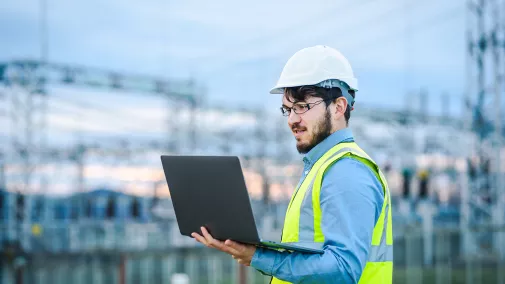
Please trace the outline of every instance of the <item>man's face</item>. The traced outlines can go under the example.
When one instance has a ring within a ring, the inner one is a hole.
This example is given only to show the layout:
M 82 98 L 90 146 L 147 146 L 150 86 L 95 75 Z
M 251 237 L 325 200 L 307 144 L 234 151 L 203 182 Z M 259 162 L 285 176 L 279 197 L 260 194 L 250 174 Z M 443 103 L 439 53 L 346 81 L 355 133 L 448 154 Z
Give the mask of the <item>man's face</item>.
M 332 127 L 331 116 L 329 109 L 328 110 L 324 101 L 316 105 L 310 104 L 310 109 L 306 112 L 302 114 L 297 114 L 292 110 L 288 117 L 288 124 L 297 142 L 296 146 L 299 153 L 305 154 L 331 134 Z M 313 97 L 309 97 L 305 101 L 295 102 L 295 104 L 300 104 L 315 103 L 321 101 L 321 98 Z M 283 100 L 283 105 L 290 108 L 294 105 L 284 95 Z M 291 97 L 290 100 L 294 100 Z

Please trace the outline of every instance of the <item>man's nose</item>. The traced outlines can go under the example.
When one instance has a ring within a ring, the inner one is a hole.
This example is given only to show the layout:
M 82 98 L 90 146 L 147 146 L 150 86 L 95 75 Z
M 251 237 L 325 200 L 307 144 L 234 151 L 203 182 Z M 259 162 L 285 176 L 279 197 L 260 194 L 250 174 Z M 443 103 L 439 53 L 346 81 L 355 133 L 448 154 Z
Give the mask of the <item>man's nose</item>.
M 288 124 L 290 128 L 291 128 L 293 124 L 298 123 L 300 122 L 301 118 L 299 114 L 296 114 L 292 109 L 288 116 Z

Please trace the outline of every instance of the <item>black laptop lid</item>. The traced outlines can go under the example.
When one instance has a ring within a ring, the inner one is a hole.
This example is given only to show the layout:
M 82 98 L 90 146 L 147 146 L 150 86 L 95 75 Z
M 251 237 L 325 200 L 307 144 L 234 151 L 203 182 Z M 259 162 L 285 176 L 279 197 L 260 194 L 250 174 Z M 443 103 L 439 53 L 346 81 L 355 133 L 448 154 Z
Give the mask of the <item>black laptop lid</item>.
M 216 239 L 223 240 L 230 239 L 247 243 L 258 243 L 259 239 L 239 159 L 235 156 L 161 156 L 162 163 L 174 208 L 178 224 L 181 234 L 188 236 L 193 232 L 201 232 L 200 227 L 205 226 Z

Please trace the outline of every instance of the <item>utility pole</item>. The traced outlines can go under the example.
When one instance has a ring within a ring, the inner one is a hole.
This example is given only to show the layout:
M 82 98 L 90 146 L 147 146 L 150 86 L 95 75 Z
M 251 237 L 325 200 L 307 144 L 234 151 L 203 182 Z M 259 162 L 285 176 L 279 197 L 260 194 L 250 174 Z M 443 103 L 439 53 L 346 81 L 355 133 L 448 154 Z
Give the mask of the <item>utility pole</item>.
M 199 103 L 196 99 L 195 101 L 191 101 L 189 102 L 190 106 L 188 126 L 189 130 L 189 143 L 190 151 L 195 151 L 198 147 L 198 122 L 197 124 L 199 112 L 198 103 Z
M 428 119 L 429 114 L 428 114 L 430 109 L 429 106 L 429 96 L 426 90 L 422 89 L 421 89 L 419 93 L 419 114 L 422 122 L 426 123 Z
M 267 212 L 270 201 L 270 183 L 266 169 L 267 164 L 266 161 L 266 149 L 268 146 L 268 138 L 266 134 L 265 127 L 266 127 L 265 123 L 266 115 L 263 110 L 259 109 L 256 113 L 256 123 L 255 136 L 257 144 L 257 158 L 258 162 L 257 169 L 261 176 L 263 181 L 262 186 L 262 193 L 263 205 L 265 206 L 265 210 L 263 212 Z
M 491 35 L 491 43 L 493 54 L 494 91 L 495 125 L 495 143 L 494 147 L 495 165 L 496 178 L 495 179 L 495 189 L 492 195 L 494 200 L 493 215 L 494 226 L 501 226 L 505 224 L 505 214 L 503 211 L 505 204 L 505 190 L 503 182 L 502 163 L 503 133 L 501 103 L 502 105 L 501 97 L 503 93 L 501 84 L 505 74 L 501 74 L 500 68 L 503 63 L 503 58 L 502 54 L 505 47 L 505 21 L 500 16 L 500 0 L 493 0 L 493 25 Z M 505 239 L 505 233 L 501 232 L 494 233 L 494 248 L 498 253 L 499 262 L 503 264 L 505 257 L 505 251 L 504 247 Z M 497 277 L 498 283 L 505 283 L 505 273 L 502 269 L 498 269 L 498 273 Z
M 5 167 L 5 162 L 4 153 L 2 152 L 0 152 L 0 191 L 2 190 L 6 190 L 6 186 Z
M 465 97 L 463 107 L 462 117 L 466 130 L 471 131 L 472 129 L 473 117 L 472 94 L 474 86 L 473 81 L 474 72 L 473 45 L 473 20 L 471 8 L 472 2 L 468 0 L 466 3 L 468 6 L 465 13 L 466 23 L 466 45 L 467 49 L 465 67 L 466 65 L 466 76 Z M 468 169 L 461 174 L 460 190 L 461 200 L 461 207 L 460 230 L 462 234 L 462 240 L 460 249 L 466 258 L 473 252 L 470 230 L 469 226 L 471 214 L 470 213 L 470 198 L 472 177 L 469 175 L 470 169 Z M 472 135 L 470 146 L 470 154 L 467 160 L 467 167 L 472 167 L 475 145 L 474 137 Z M 466 278 L 471 280 L 471 268 L 466 261 Z
M 449 120 L 450 116 L 450 98 L 448 94 L 447 93 L 443 93 L 441 96 L 441 118 L 445 120 L 443 121 L 446 122 Z
M 85 190 L 86 192 L 85 185 L 85 156 L 87 151 L 87 147 L 82 144 L 78 144 L 73 152 L 72 160 L 75 162 L 77 169 L 77 182 L 76 180 L 78 194 L 79 198 L 78 203 L 79 210 L 78 216 L 81 218 L 86 218 L 86 207 L 87 209 Z
M 42 67 L 38 74 L 43 79 L 38 82 L 39 85 L 36 91 L 40 97 L 40 101 L 38 107 L 40 116 L 36 125 L 34 125 L 35 129 L 39 129 L 40 132 L 38 144 L 38 156 L 39 158 L 38 163 L 41 170 L 39 173 L 39 189 L 41 193 L 47 192 L 48 178 L 47 168 L 45 167 L 47 164 L 46 158 L 47 150 L 47 120 L 48 96 L 48 92 L 45 80 L 47 76 L 45 68 L 49 60 L 48 19 L 48 9 L 47 0 L 40 0 L 40 21 L 39 25 L 40 29 L 40 60 Z
M 177 97 L 173 95 L 171 90 L 160 84 L 158 87 L 160 92 L 166 92 L 167 106 L 167 127 L 168 151 L 176 153 L 183 151 L 185 147 L 190 150 L 196 149 L 197 145 L 197 134 L 198 120 L 197 116 L 199 111 L 199 102 L 197 96 L 185 97 Z M 192 91 L 197 87 L 190 81 L 187 86 L 180 86 Z M 187 119 L 182 119 L 183 117 L 187 117 Z
M 39 75 L 43 66 L 37 62 L 26 62 L 6 66 L 7 75 L 4 79 L 10 99 L 10 111 L 9 115 L 11 128 L 10 134 L 11 148 L 8 152 L 9 156 L 6 157 L 7 163 L 14 166 L 9 169 L 16 170 L 15 174 L 21 175 L 21 180 L 13 180 L 14 184 L 20 185 L 16 188 L 26 193 L 30 189 L 38 188 L 33 183 L 33 177 L 41 158 L 42 154 L 41 143 L 36 143 L 44 140 L 40 138 L 45 135 L 45 124 L 46 110 L 42 107 L 45 103 L 46 98 L 42 89 L 44 78 Z M 8 170 L 5 177 L 10 178 L 10 173 Z
M 466 275 L 467 283 L 471 283 L 474 278 L 475 266 L 473 262 L 480 252 L 482 247 L 480 242 L 481 238 L 480 233 L 470 230 L 471 226 L 478 225 L 483 223 L 483 216 L 487 214 L 486 209 L 482 202 L 485 194 L 482 181 L 486 179 L 482 174 L 482 167 L 484 158 L 483 147 L 485 120 L 483 116 L 484 101 L 485 95 L 485 80 L 484 55 L 487 49 L 487 41 L 484 26 L 484 18 L 485 0 L 468 0 L 468 5 L 469 15 L 467 21 L 467 37 L 468 55 L 467 68 L 473 70 L 468 70 L 468 84 L 474 80 L 474 74 L 477 78 L 476 83 L 476 88 L 467 88 L 467 102 L 469 110 L 466 114 L 471 116 L 470 122 L 468 126 L 470 130 L 474 131 L 476 140 L 473 151 L 469 158 L 469 166 L 474 166 L 475 170 L 473 175 L 464 177 L 465 182 L 462 189 L 462 211 L 461 226 L 463 237 L 462 250 L 466 260 Z M 473 94 L 475 90 L 477 94 L 476 102 L 474 105 Z M 476 161 L 475 165 L 472 164 Z
M 167 147 L 169 152 L 178 153 L 179 149 L 179 144 L 180 140 L 179 137 L 181 129 L 180 126 L 181 120 L 180 118 L 181 114 L 180 107 L 177 101 L 172 99 L 168 96 L 167 105 L 167 127 L 168 125 L 167 134 L 168 143 Z
M 40 169 L 42 162 L 46 145 L 47 103 L 46 78 L 46 67 L 48 54 L 47 25 L 47 0 L 40 0 L 39 12 L 40 60 L 19 62 L 3 65 L 3 75 L 0 79 L 4 82 L 10 102 L 10 111 L 9 115 L 11 131 L 10 135 L 11 147 L 6 154 L 5 160 L 10 166 L 5 174 L 8 186 L 12 174 L 21 176 L 20 180 L 12 180 L 15 190 L 21 190 L 24 194 L 34 190 L 41 190 L 40 185 L 44 184 Z
M 468 0 L 468 6 L 469 16 L 467 20 L 467 44 L 468 48 L 467 65 L 467 94 L 466 103 L 468 108 L 467 115 L 472 117 L 467 120 L 467 127 L 475 132 L 476 142 L 473 146 L 474 154 L 470 155 L 469 161 L 475 161 L 473 174 L 467 177 L 468 185 L 462 189 L 462 210 L 461 227 L 463 234 L 462 248 L 467 259 L 486 254 L 486 247 L 492 247 L 499 254 L 502 261 L 504 256 L 503 240 L 503 233 L 495 232 L 481 229 L 469 230 L 470 226 L 503 226 L 505 219 L 503 209 L 505 202 L 502 168 L 503 128 L 502 122 L 501 99 L 503 95 L 502 83 L 503 77 L 501 67 L 503 63 L 503 51 L 505 47 L 504 30 L 504 22 L 502 18 L 503 9 L 500 5 L 501 0 Z M 471 263 L 467 261 L 467 280 L 471 281 L 474 267 Z M 498 278 L 503 282 L 505 278 L 503 271 L 498 271 Z M 490 66 L 486 63 L 490 60 L 494 63 Z M 472 94 L 476 94 L 475 104 L 473 98 Z M 493 244 L 487 243 L 492 240 Z

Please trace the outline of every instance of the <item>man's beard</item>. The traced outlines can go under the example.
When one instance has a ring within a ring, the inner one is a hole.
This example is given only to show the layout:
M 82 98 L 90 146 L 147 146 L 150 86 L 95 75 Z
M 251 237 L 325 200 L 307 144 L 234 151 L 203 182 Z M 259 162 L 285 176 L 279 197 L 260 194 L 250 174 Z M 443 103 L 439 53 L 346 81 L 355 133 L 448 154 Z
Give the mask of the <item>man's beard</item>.
M 297 149 L 300 154 L 305 154 L 307 153 L 318 144 L 331 135 L 331 116 L 329 111 L 327 109 L 325 116 L 315 125 L 314 129 L 313 134 L 308 144 L 296 144 Z

